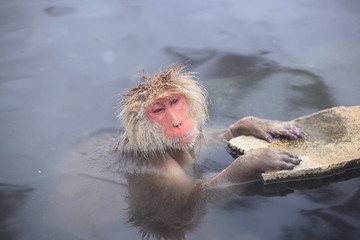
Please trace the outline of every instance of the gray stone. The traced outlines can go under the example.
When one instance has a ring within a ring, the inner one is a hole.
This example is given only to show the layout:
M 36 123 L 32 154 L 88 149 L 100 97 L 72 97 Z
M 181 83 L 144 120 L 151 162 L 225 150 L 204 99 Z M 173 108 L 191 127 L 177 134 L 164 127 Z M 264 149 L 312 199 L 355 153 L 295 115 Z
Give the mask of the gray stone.
M 360 106 L 354 106 L 350 107 L 337 107 L 320 111 L 311 115 L 299 118 L 291 121 L 307 133 L 307 138 L 293 141 L 281 139 L 276 139 L 271 143 L 249 136 L 242 136 L 230 140 L 229 145 L 233 150 L 243 152 L 246 154 L 266 147 L 289 151 L 299 156 L 302 160 L 301 164 L 297 166 L 292 170 L 284 170 L 273 172 L 267 172 L 262 174 L 262 178 L 265 183 L 280 181 L 313 178 L 325 176 L 340 172 L 346 169 L 360 166 Z

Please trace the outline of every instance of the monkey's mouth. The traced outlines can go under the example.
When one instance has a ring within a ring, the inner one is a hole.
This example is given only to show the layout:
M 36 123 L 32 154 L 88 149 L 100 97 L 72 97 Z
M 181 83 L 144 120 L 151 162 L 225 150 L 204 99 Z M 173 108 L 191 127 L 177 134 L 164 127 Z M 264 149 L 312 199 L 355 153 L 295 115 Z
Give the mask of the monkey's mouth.
M 184 134 L 180 136 L 178 136 L 172 139 L 173 142 L 179 145 L 192 145 L 196 141 L 198 134 L 199 131 L 196 129 L 188 133 Z

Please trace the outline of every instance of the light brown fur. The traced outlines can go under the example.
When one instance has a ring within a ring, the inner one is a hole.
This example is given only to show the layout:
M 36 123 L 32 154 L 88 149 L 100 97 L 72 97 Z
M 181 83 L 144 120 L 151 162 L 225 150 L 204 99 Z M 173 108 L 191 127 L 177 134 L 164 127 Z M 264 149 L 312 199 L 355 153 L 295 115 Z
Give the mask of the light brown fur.
M 181 66 L 173 66 L 163 70 L 158 70 L 152 78 L 143 71 L 142 76 L 144 82 L 135 87 L 128 90 L 124 93 L 120 106 L 120 112 L 117 117 L 122 119 L 125 131 L 120 145 L 123 151 L 134 153 L 136 155 L 148 155 L 165 152 L 166 149 L 175 147 L 165 138 L 162 127 L 148 119 L 145 108 L 154 100 L 175 94 L 182 93 L 185 97 L 189 107 L 188 113 L 190 118 L 194 120 L 194 123 L 197 129 L 201 133 L 202 129 L 208 118 L 207 101 L 207 92 L 203 86 L 195 80 L 194 73 L 186 71 L 185 67 Z

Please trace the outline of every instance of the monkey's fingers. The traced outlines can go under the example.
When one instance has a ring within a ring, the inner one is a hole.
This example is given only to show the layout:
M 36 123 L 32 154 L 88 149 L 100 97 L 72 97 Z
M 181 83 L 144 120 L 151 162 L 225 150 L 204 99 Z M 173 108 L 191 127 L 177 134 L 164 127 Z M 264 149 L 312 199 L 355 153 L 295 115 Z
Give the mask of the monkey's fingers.
M 281 138 L 293 140 L 296 140 L 300 138 L 304 138 L 305 137 L 305 133 L 295 126 L 293 125 L 289 128 L 284 128 L 280 130 L 270 131 L 260 131 L 254 134 L 254 136 L 255 136 L 266 141 L 272 144 L 273 138 Z
M 284 161 L 284 162 L 296 165 L 300 164 L 300 163 L 302 160 L 296 155 L 292 153 L 287 151 L 279 150 L 279 153 L 282 157 L 282 161 Z
M 305 132 L 300 129 L 300 128 L 293 124 L 290 124 L 290 123 L 286 125 L 285 128 L 289 133 L 294 135 L 298 138 L 304 138 L 306 134 L 305 133 Z
M 280 155 L 287 156 L 293 158 L 298 158 L 298 156 L 288 151 L 276 149 L 276 150 Z
M 305 131 L 304 133 L 301 129 L 294 125 L 292 125 L 292 127 L 288 129 L 289 132 L 294 135 L 298 137 L 299 138 L 304 138 L 305 136 Z
M 289 129 L 287 128 L 281 130 L 270 132 L 271 135 L 276 138 L 283 138 L 293 140 L 297 140 L 297 139 L 305 137 L 305 135 L 300 129 L 296 127 L 293 127 Z
M 257 135 L 256 137 L 257 137 L 266 141 L 270 143 L 272 143 L 274 136 L 272 134 L 265 131 L 262 131 L 261 134 Z
M 280 166 L 279 167 L 280 170 L 292 170 L 295 166 L 294 164 L 285 162 L 281 162 Z
M 299 165 L 302 160 L 299 158 L 294 158 L 288 157 L 284 159 L 285 162 L 290 163 L 295 165 Z
M 293 140 L 297 140 L 298 138 L 298 137 L 286 129 L 281 129 L 283 130 L 270 131 L 268 132 L 272 138 L 281 138 Z

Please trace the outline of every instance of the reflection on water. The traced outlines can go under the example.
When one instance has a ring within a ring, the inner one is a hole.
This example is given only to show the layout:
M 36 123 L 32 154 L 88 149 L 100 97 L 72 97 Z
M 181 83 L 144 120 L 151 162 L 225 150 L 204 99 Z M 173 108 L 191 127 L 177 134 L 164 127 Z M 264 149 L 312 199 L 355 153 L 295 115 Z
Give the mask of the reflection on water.
M 91 133 L 104 128 L 116 129 L 118 125 L 113 114 L 119 93 L 133 85 L 132 77 L 141 66 L 151 73 L 161 66 L 179 62 L 189 64 L 209 90 L 211 100 L 210 111 L 213 125 L 225 126 L 246 115 L 283 120 L 289 120 L 329 107 L 341 105 L 358 105 L 360 101 L 359 14 L 360 5 L 358 0 L 340 1 L 273 1 L 255 0 L 155 1 L 96 0 L 92 1 L 48 0 L 14 0 L 1 2 L 0 13 L 0 164 L 0 207 L 1 239 L 87 239 L 138 239 L 138 233 L 152 232 L 156 236 L 162 235 L 184 237 L 190 240 L 309 239 L 358 239 L 360 235 L 360 215 L 359 176 L 350 172 L 344 173 L 345 179 L 290 183 L 266 186 L 259 183 L 218 191 L 211 199 L 198 195 L 196 201 L 185 188 L 163 190 L 164 184 L 155 177 L 137 175 L 125 179 L 104 171 L 96 171 L 88 165 L 72 159 L 64 169 L 62 165 L 78 142 L 92 141 Z M 197 169 L 205 176 L 225 168 L 232 160 L 224 149 L 204 148 L 204 154 L 200 157 Z M 172 223 L 162 229 L 161 222 Z M 86 154 L 82 152 L 78 157 L 83 159 Z
M 336 238 L 345 230 L 351 231 L 343 236 L 356 235 L 359 212 L 358 202 L 359 192 L 355 185 L 347 189 L 342 189 L 342 184 L 349 179 L 356 183 L 360 173 L 359 168 L 329 177 L 302 181 L 276 183 L 265 185 L 259 181 L 231 186 L 212 189 L 204 188 L 200 179 L 205 177 L 209 172 L 224 168 L 231 160 L 224 148 L 221 152 L 217 147 L 210 147 L 202 153 L 201 166 L 196 168 L 195 178 L 180 179 L 153 173 L 151 169 L 147 172 L 145 167 L 140 173 L 130 173 L 121 168 L 119 172 L 107 167 L 117 165 L 119 160 L 117 155 L 106 155 L 113 152 L 112 144 L 117 144 L 117 139 L 102 134 L 81 147 L 63 163 L 61 170 L 62 174 L 55 178 L 48 192 L 50 198 L 45 217 L 48 221 L 44 227 L 51 230 L 47 236 L 59 234 L 67 239 L 81 238 L 86 239 L 114 239 L 119 233 L 124 237 L 130 237 L 139 234 L 142 239 L 209 239 L 217 227 L 202 232 L 203 225 L 215 217 L 221 219 L 228 216 L 243 225 L 238 232 L 247 232 L 248 219 L 254 215 L 266 222 L 264 215 L 278 214 L 283 208 L 272 208 L 273 204 L 287 205 L 284 210 L 296 215 L 295 223 L 287 217 L 276 218 L 281 239 L 291 238 L 302 239 L 307 235 L 327 239 L 333 232 L 334 225 L 341 227 L 341 231 L 336 231 Z M 312 224 L 328 227 L 321 232 L 308 229 Z M 214 210 L 227 213 L 214 214 Z M 245 235 L 239 235 L 241 239 L 247 239 Z M 256 232 L 256 224 L 251 227 Z M 299 234 L 300 229 L 306 229 Z M 217 160 L 224 159 L 223 163 Z
M 28 196 L 27 195 L 34 189 L 24 186 L 15 185 L 0 183 L 0 239 L 15 239 L 16 235 L 14 231 L 14 225 L 16 225 L 20 217 L 17 213 L 23 206 Z
M 52 6 L 45 8 L 43 11 L 47 14 L 51 16 L 58 17 L 64 16 L 70 14 L 71 14 L 76 11 L 75 9 L 71 7 L 61 6 Z
M 127 212 L 128 216 L 128 221 L 133 226 L 138 228 L 142 238 L 154 237 L 156 239 L 185 239 L 187 232 L 194 231 L 199 224 L 205 212 L 205 195 L 201 186 L 196 187 L 195 183 L 191 182 L 187 183 L 176 182 L 176 180 L 159 176 L 143 174 L 132 174 L 127 176 L 128 184 L 128 190 L 127 201 L 129 205 Z
M 303 192 L 304 196 L 305 195 L 315 203 L 329 202 L 330 203 L 328 207 L 320 207 L 316 209 L 308 210 L 302 210 L 299 214 L 299 218 L 296 224 L 291 227 L 284 227 L 284 233 L 281 239 L 308 239 L 310 235 L 312 239 L 355 239 L 359 236 L 358 221 L 360 216 L 359 211 L 360 210 L 358 202 L 360 195 L 360 190 L 355 191 L 353 195 L 346 199 L 344 199 L 344 193 L 339 191 L 335 188 L 329 186 L 318 190 Z M 341 212 L 348 212 L 348 218 L 344 219 Z M 318 198 L 320 193 L 322 198 Z
M 326 203 L 328 207 L 315 208 L 310 210 L 301 210 L 294 226 L 283 226 L 281 239 L 306 239 L 310 236 L 319 239 L 350 239 L 358 233 L 357 223 L 360 216 L 358 202 L 360 195 L 360 189 L 344 199 L 348 194 L 340 189 L 335 188 L 331 183 L 340 182 L 360 175 L 359 169 L 354 169 L 346 173 L 324 178 L 302 181 L 277 184 L 271 184 L 271 186 L 265 186 L 259 181 L 241 185 L 207 191 L 200 187 L 195 188 L 174 182 L 173 180 L 157 176 L 144 174 L 136 175 L 128 175 L 128 188 L 127 201 L 129 205 L 127 209 L 128 221 L 133 226 L 139 229 L 141 236 L 145 239 L 153 237 L 157 239 L 183 239 L 198 228 L 206 214 L 209 206 L 225 209 L 227 211 L 235 211 L 241 213 L 245 211 L 257 211 L 260 196 L 272 197 L 281 196 L 294 193 L 296 189 L 303 189 L 298 192 L 312 202 L 321 204 Z M 344 210 L 352 216 L 345 220 L 340 216 Z M 306 188 L 313 189 L 305 192 Z M 282 222 L 282 219 L 276 220 Z

